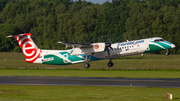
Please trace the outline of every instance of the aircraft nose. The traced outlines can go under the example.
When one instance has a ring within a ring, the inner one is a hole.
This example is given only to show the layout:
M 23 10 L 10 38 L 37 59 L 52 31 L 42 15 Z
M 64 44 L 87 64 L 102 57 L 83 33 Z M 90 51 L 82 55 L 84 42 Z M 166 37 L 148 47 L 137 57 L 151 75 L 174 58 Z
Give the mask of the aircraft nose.
M 175 48 L 175 45 L 173 44 L 170 46 L 173 48 Z

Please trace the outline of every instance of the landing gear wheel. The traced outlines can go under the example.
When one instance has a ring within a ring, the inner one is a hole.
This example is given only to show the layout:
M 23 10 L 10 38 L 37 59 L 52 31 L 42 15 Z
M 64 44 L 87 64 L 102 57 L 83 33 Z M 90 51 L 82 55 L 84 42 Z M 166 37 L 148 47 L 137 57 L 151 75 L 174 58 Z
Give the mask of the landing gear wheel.
M 85 63 L 84 66 L 85 68 L 89 68 L 90 66 L 90 64 L 89 63 Z
M 166 52 L 166 56 L 170 55 L 168 54 L 170 53 Z
M 112 61 L 111 63 L 110 61 L 108 64 L 109 67 L 112 67 L 113 65 Z

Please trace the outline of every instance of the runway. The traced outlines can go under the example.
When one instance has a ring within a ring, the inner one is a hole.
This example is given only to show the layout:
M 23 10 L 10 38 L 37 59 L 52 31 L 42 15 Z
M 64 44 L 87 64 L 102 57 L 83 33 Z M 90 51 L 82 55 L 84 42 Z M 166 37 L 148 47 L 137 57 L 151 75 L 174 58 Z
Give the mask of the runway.
M 168 87 L 179 88 L 180 86 L 180 79 L 159 79 L 141 78 L 96 78 L 78 77 L 0 77 L 0 85 L 57 85 L 74 86 L 123 86 L 128 87 L 126 86 L 141 87 Z

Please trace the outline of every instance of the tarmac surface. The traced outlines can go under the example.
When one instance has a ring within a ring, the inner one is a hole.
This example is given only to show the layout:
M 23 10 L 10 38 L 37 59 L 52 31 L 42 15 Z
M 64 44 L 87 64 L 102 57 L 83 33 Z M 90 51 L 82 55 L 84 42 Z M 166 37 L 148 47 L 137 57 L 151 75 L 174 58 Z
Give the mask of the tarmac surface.
M 123 86 L 128 87 L 126 86 L 141 87 L 165 87 L 180 88 L 180 79 L 159 79 L 141 78 L 97 78 L 79 77 L 5 77 L 1 76 L 0 79 L 0 85 L 57 85 L 74 86 Z

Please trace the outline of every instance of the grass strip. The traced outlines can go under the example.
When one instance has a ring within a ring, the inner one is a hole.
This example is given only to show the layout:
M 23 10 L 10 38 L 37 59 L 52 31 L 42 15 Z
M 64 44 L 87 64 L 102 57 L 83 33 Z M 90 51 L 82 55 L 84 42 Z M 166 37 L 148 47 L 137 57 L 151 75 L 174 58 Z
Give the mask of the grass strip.
M 149 87 L 151 88 L 141 87 L 110 87 L 102 86 L 104 87 L 98 86 L 51 86 L 25 85 L 0 85 L 0 100 L 3 101 L 163 101 L 167 98 L 166 94 L 169 93 L 173 94 L 173 100 L 179 101 L 180 97 L 180 88 L 155 88 Z
M 0 76 L 36 76 L 41 77 L 39 76 L 48 77 L 107 77 L 114 78 L 118 77 L 123 78 L 180 78 L 180 71 L 127 71 L 109 70 L 86 70 L 88 69 L 82 70 L 24 70 L 6 69 L 0 69 Z

